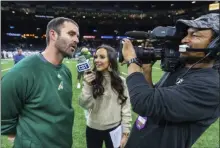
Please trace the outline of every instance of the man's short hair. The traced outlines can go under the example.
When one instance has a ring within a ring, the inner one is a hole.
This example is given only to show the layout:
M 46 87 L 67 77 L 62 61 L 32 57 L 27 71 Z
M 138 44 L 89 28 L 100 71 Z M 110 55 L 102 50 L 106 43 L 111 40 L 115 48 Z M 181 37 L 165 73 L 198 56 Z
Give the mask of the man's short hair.
M 73 20 L 65 17 L 58 17 L 53 19 L 47 24 L 46 35 L 46 41 L 47 45 L 49 44 L 50 40 L 49 36 L 49 32 L 51 29 L 55 30 L 58 34 L 59 36 L 60 34 L 60 28 L 62 24 L 63 26 L 64 22 L 70 22 L 74 24 L 78 27 L 79 27 L 77 23 Z

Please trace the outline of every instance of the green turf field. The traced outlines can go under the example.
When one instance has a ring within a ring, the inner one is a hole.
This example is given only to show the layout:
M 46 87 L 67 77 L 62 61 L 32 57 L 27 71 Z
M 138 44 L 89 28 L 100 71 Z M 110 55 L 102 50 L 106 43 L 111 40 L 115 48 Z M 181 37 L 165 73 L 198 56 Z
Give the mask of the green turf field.
M 76 88 L 76 83 L 77 85 L 76 79 L 77 75 L 76 70 L 76 62 L 73 60 L 64 60 L 64 62 L 70 69 L 72 73 L 73 79 L 73 99 L 72 104 L 75 111 L 75 121 L 73 129 L 73 147 L 76 148 L 86 148 L 85 133 L 85 127 L 86 127 L 85 123 L 86 123 L 83 110 L 78 104 L 78 96 L 80 92 L 80 90 Z M 219 148 L 219 141 L 220 143 L 219 136 L 219 120 L 218 120 L 204 133 L 194 145 L 193 148 Z M 1 76 L 3 76 L 9 69 L 13 67 L 13 61 L 11 60 L 1 60 Z M 160 67 L 158 62 L 154 65 L 153 72 L 153 81 L 155 82 L 159 80 L 162 75 L 162 72 L 159 67 Z M 1 136 L 1 148 L 10 148 L 12 147 L 12 143 L 5 138 L 7 137 Z M 126 67 L 125 66 L 121 67 L 120 67 L 122 74 L 122 76 L 126 77 L 127 71 Z M 133 122 L 135 121 L 136 115 L 137 114 L 133 113 Z

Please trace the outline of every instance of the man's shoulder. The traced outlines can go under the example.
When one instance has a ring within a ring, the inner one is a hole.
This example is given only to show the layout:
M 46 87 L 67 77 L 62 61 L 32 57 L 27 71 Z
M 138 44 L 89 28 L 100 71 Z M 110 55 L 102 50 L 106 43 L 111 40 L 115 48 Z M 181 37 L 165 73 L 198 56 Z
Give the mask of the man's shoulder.
M 35 54 L 33 55 L 26 56 L 22 55 L 22 56 L 27 58 L 24 59 L 33 60 L 39 59 L 39 55 L 38 54 Z
M 190 84 L 206 85 L 206 86 L 219 84 L 219 75 L 217 71 L 215 69 L 211 68 L 201 68 L 203 69 L 199 69 L 191 71 L 185 76 L 185 79 L 184 77 L 182 78 Z M 180 77 L 181 79 L 181 76 Z
M 217 71 L 215 69 L 211 68 L 201 68 L 203 69 L 194 70 L 196 71 L 192 72 L 192 77 L 201 77 L 209 79 L 213 79 L 214 78 L 219 77 L 219 75 Z
M 212 84 L 217 84 L 219 86 L 220 81 L 219 83 L 220 76 L 217 70 L 213 68 L 208 68 L 207 71 L 206 69 L 202 75 L 203 79 L 207 80 L 205 81 Z
M 40 63 L 40 60 L 38 56 L 36 55 L 33 55 L 26 57 L 15 65 L 14 66 L 13 68 L 20 70 L 23 70 L 36 69 Z
M 70 69 L 64 64 L 62 64 L 64 71 L 70 76 L 68 77 L 72 77 L 72 75 Z
M 62 62 L 62 66 L 64 69 L 69 71 L 69 68 L 63 63 Z

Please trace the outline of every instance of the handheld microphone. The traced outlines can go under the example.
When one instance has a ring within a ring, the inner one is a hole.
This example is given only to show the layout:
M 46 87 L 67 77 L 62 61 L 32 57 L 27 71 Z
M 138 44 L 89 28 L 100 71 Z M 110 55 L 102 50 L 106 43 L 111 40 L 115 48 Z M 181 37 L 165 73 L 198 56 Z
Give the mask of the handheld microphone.
M 89 70 L 90 68 L 91 70 L 91 67 L 89 63 L 89 60 L 86 59 L 85 56 L 79 56 L 77 62 L 79 64 L 76 65 L 78 72 L 84 72 Z
M 90 63 L 89 64 L 89 59 L 86 59 L 85 56 L 81 55 L 83 56 L 79 56 L 77 62 L 79 64 L 76 65 L 78 72 L 86 72 L 86 74 L 88 74 L 92 73 Z M 94 79 L 91 83 L 93 85 L 97 84 L 96 83 Z

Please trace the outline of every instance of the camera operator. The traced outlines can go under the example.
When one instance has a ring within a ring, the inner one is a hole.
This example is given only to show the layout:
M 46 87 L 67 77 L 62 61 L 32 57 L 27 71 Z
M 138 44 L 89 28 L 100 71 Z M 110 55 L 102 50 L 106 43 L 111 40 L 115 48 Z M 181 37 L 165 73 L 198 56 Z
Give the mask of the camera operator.
M 204 52 L 180 52 L 180 57 L 184 62 L 184 66 L 180 67 L 174 72 L 171 73 L 160 87 L 153 86 L 151 76 L 152 66 L 148 64 L 141 64 L 137 58 L 134 48 L 130 40 L 124 38 L 122 53 L 125 61 L 128 65 L 128 72 L 127 83 L 133 111 L 137 113 L 139 116 L 133 126 L 130 136 L 125 148 L 190 148 L 208 127 L 218 119 L 220 106 L 219 105 L 219 75 L 217 71 L 213 69 L 214 57 L 206 55 Z M 202 49 L 207 50 L 209 45 L 219 34 L 219 14 L 210 14 L 204 15 L 194 20 L 178 20 L 176 24 L 177 30 L 185 31 L 186 35 L 181 41 L 181 44 L 187 45 L 192 49 Z M 219 49 L 219 44 L 215 46 Z M 196 61 L 192 59 L 197 59 Z

